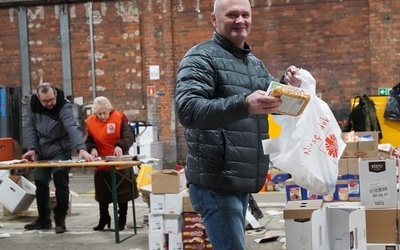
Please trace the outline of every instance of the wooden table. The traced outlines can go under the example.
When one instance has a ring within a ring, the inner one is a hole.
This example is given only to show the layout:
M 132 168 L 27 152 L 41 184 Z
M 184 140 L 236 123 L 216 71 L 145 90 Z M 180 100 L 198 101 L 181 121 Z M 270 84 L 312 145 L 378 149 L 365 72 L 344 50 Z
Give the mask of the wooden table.
M 31 168 L 54 167 L 86 167 L 107 166 L 111 166 L 111 177 L 113 205 L 114 215 L 115 239 L 116 243 L 121 243 L 119 229 L 118 212 L 117 191 L 116 174 L 119 173 L 115 170 L 119 170 L 136 166 L 142 163 L 139 161 L 104 161 L 82 162 L 73 162 L 61 161 L 55 160 L 57 161 L 47 161 L 33 162 L 21 163 L 9 165 L 0 165 L 0 169 L 12 169 Z M 137 233 L 137 229 L 134 196 L 134 185 L 137 185 L 130 180 L 134 179 L 130 175 L 130 179 L 124 177 L 132 182 L 132 203 L 133 221 L 134 235 L 138 234 Z

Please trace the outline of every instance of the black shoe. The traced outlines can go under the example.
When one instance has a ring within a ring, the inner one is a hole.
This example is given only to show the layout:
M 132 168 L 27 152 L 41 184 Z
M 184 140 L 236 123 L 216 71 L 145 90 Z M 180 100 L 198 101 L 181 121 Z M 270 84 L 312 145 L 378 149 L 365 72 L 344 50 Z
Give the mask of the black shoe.
M 29 224 L 27 224 L 23 227 L 27 230 L 34 230 L 45 229 L 47 230 L 52 228 L 51 220 L 47 220 L 38 218 L 36 220 Z
M 56 221 L 55 233 L 58 234 L 66 232 L 66 230 L 65 221 Z
M 64 226 L 56 226 L 55 228 L 55 232 L 56 234 L 60 234 L 66 232 L 66 227 Z
M 126 216 L 120 216 L 119 219 L 119 231 L 121 231 L 125 229 L 126 221 Z
M 110 228 L 111 218 L 108 214 L 108 218 L 107 216 L 105 217 L 100 217 L 100 218 L 99 222 L 97 226 L 92 229 L 95 231 L 99 231 L 104 230 L 104 228 L 107 224 L 108 229 Z

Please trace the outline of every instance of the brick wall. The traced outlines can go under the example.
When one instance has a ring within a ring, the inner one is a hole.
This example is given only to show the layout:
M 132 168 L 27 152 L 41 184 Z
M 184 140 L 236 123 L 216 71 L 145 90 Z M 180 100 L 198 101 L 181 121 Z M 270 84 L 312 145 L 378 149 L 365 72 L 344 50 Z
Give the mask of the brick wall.
M 176 161 L 183 161 L 186 154 L 186 147 L 182 128 L 176 120 L 174 106 L 175 74 L 180 60 L 186 51 L 196 43 L 212 38 L 212 28 L 209 17 L 212 10 L 212 1 L 167 0 L 133 1 L 109 1 L 93 3 L 93 22 L 95 70 L 95 86 L 92 81 L 89 15 L 89 3 L 75 3 L 68 6 L 70 29 L 71 63 L 73 90 L 73 97 L 82 97 L 85 105 L 93 101 L 93 86 L 97 95 L 108 96 L 117 109 L 126 113 L 130 121 L 148 121 L 158 127 L 163 141 L 165 166 L 174 165 Z M 327 0 L 278 0 L 272 1 L 250 0 L 253 7 L 253 24 L 249 42 L 255 55 L 262 59 L 272 75 L 278 77 L 292 64 L 309 70 L 317 80 L 317 91 L 330 106 L 338 120 L 345 120 L 349 112 L 349 101 L 352 96 L 362 94 L 375 95 L 378 87 L 392 87 L 398 82 L 399 74 L 400 0 L 345 0 L 341 1 Z M 62 86 L 62 71 L 60 29 L 60 5 L 27 6 L 29 45 L 30 80 L 33 89 L 41 80 Z M 18 9 L 14 7 L 1 7 L 0 15 L 0 85 L 21 85 L 21 72 L 18 23 Z M 159 79 L 151 80 L 149 68 L 154 65 L 159 66 Z M 156 95 L 147 95 L 148 86 L 156 88 Z

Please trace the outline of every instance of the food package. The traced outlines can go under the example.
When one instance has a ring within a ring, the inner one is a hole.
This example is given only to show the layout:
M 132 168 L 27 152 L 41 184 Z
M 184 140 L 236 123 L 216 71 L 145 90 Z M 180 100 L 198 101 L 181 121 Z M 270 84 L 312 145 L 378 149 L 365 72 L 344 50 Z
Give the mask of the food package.
M 293 116 L 297 116 L 301 114 L 304 110 L 309 102 L 312 94 L 310 90 L 291 86 L 289 85 L 285 85 L 274 81 L 271 82 L 267 91 L 267 95 L 279 97 L 282 101 L 282 104 L 278 108 L 276 113 Z

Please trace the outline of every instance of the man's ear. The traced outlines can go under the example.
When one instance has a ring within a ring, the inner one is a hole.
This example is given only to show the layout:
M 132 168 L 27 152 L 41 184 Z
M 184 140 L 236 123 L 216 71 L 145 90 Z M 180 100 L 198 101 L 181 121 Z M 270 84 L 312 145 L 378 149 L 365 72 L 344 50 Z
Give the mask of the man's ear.
M 216 20 L 215 13 L 211 13 L 210 18 L 211 22 L 214 27 L 215 29 L 217 25 L 216 23 Z

